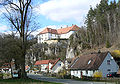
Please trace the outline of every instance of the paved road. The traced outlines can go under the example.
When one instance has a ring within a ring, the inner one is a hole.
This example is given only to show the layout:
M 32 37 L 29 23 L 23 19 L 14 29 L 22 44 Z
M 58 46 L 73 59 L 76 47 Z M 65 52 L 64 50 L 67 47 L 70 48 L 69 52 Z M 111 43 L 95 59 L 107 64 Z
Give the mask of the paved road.
M 116 83 L 112 83 L 98 82 L 93 82 L 83 81 L 79 81 L 68 79 L 59 79 L 52 77 L 46 77 L 39 74 L 40 75 L 36 74 L 28 74 L 29 79 L 30 78 L 39 80 L 44 81 L 54 82 L 68 84 L 114 84 Z

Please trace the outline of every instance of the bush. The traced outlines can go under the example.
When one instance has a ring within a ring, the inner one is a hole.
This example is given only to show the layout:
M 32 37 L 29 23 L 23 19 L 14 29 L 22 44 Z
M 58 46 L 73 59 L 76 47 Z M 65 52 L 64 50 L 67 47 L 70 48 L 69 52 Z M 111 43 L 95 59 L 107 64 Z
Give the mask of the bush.
M 101 78 L 102 76 L 102 72 L 95 72 L 93 75 L 94 78 Z
M 68 73 L 69 71 L 64 69 L 60 71 L 59 71 L 57 75 L 58 75 L 59 78 L 63 78 L 70 79 L 71 77 L 70 73 Z
M 0 78 L 3 78 L 3 73 L 0 73 Z
M 115 50 L 111 53 L 113 57 L 120 57 L 120 50 Z
M 106 43 L 106 48 L 110 48 L 111 46 L 110 42 L 107 40 Z

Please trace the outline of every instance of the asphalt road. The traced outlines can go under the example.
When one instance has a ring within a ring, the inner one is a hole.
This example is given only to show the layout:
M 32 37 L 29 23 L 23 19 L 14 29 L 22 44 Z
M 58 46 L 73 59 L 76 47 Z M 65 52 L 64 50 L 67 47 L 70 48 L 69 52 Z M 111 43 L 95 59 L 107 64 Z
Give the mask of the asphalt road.
M 28 77 L 34 79 L 44 81 L 54 82 L 68 84 L 116 84 L 114 83 L 110 83 L 100 82 L 96 82 L 82 81 L 78 81 L 70 79 L 59 79 L 52 77 L 46 77 L 39 74 L 28 74 Z

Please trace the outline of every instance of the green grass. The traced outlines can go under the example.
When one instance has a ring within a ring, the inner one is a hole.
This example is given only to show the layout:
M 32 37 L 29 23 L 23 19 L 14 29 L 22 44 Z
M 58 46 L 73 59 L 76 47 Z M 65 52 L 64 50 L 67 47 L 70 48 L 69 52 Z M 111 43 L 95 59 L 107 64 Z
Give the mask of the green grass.
M 27 78 L 28 79 L 0 79 L 0 84 L 60 84 L 62 83 L 58 83 L 48 82 L 36 80 Z

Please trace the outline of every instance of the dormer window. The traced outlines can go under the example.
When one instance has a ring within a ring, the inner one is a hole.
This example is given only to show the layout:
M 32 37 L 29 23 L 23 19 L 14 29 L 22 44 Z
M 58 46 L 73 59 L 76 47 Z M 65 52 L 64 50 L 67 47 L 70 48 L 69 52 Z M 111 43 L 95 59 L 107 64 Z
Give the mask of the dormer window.
M 88 63 L 89 65 L 91 62 L 91 60 L 89 60 Z

